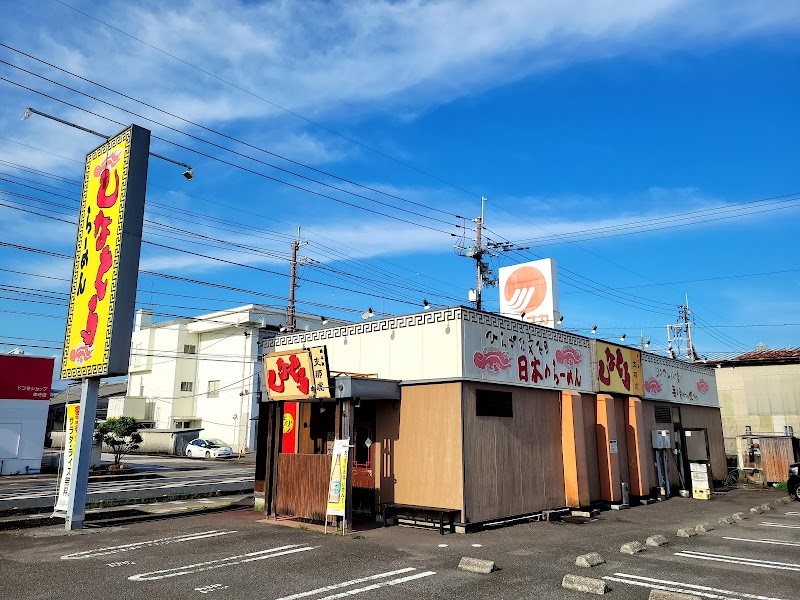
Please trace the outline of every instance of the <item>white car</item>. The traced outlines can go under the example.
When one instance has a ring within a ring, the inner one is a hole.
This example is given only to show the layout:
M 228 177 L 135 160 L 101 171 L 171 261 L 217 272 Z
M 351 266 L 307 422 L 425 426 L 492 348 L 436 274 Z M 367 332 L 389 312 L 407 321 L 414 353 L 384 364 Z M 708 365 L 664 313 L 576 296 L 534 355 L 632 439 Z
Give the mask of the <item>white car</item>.
M 232 457 L 232 449 L 226 443 L 221 440 L 212 438 L 207 439 L 199 438 L 190 442 L 187 446 L 186 453 L 187 457 L 220 458 L 228 458 Z

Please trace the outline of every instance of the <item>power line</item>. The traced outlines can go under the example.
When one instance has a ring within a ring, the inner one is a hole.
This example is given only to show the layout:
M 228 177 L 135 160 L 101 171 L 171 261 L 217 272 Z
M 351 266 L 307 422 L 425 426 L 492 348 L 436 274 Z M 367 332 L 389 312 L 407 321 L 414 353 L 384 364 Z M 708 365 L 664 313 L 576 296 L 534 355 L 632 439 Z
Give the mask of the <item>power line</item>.
M 60 0 L 55 0 L 62 5 L 147 46 L 163 54 L 234 88 L 313 125 L 405 167 L 431 178 L 472 196 L 478 197 L 479 195 L 465 189 L 378 150 L 297 113 L 212 73 L 159 48 L 110 24 L 84 12 Z
M 294 189 L 377 215 L 451 236 L 457 235 L 434 227 L 362 206 L 277 178 L 233 162 L 225 160 L 207 153 L 161 137 L 153 135 L 152 138 L 237 169 L 289 187 Z M 89 114 L 124 127 L 124 123 L 43 92 L 0 76 L 0 80 Z M 337 188 L 341 192 L 351 194 L 392 208 L 401 211 L 420 216 L 419 214 L 386 203 Z M 256 162 L 264 162 L 259 160 L 226 148 L 230 152 L 243 156 Z M 325 183 L 312 180 L 327 187 L 336 187 Z M 421 216 L 436 221 L 441 221 L 433 217 Z M 299 176 L 306 179 L 310 178 Z

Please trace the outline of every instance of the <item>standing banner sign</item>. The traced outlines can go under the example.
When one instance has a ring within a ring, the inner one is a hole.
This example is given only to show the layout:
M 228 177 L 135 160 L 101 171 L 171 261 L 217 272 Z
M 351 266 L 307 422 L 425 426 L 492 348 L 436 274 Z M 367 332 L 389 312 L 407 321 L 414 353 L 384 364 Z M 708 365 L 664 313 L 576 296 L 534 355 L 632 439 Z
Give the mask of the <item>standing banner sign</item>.
M 143 220 L 149 152 L 150 132 L 136 125 L 132 125 L 93 150 L 86 157 L 82 197 L 81 201 L 61 373 L 61 379 L 127 375 L 133 322 Z
M 65 516 L 67 510 L 69 495 L 70 481 L 73 474 L 73 462 L 77 437 L 79 411 L 80 413 L 79 404 L 75 403 L 66 405 L 66 436 L 62 465 L 62 474 L 58 492 L 58 496 L 53 516 Z
M 345 516 L 345 512 L 347 488 L 347 480 L 349 449 L 349 438 L 339 439 L 334 441 L 326 511 L 326 527 L 327 527 L 327 516 Z

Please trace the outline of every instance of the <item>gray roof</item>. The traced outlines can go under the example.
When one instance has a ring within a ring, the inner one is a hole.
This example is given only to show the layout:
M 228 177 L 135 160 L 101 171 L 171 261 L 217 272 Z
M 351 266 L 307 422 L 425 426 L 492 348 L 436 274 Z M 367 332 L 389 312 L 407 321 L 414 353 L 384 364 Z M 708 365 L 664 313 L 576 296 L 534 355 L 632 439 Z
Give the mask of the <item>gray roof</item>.
M 65 390 L 60 392 L 51 398 L 50 404 L 61 404 L 79 401 L 81 396 L 81 384 L 71 385 L 71 386 Z M 101 383 L 98 395 L 100 400 L 113 396 L 125 395 L 127 392 L 127 380 L 124 381 L 111 383 Z

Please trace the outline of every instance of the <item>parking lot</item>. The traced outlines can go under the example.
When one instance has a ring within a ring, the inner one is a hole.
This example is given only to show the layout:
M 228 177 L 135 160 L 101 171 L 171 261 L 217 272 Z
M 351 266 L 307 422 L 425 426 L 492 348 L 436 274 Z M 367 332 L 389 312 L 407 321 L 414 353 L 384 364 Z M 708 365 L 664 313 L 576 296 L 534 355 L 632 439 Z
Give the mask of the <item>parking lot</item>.
M 468 535 L 440 535 L 433 531 L 401 527 L 369 529 L 349 536 L 325 535 L 296 524 L 286 527 L 263 522 L 263 516 L 251 511 L 233 511 L 90 529 L 78 534 L 65 534 L 60 527 L 0 533 L 0 577 L 4 582 L 4 597 L 25 599 L 63 597 L 108 598 L 111 590 L 116 597 L 171 598 L 197 597 L 331 600 L 335 598 L 587 598 L 592 596 L 560 587 L 565 574 L 575 574 L 604 580 L 612 587 L 611 598 L 645 599 L 653 588 L 677 590 L 708 598 L 796 599 L 800 567 L 800 503 L 781 505 L 760 515 L 749 513 L 750 507 L 775 502 L 784 495 L 777 492 L 740 490 L 705 501 L 676 498 L 658 504 L 602 513 L 599 518 L 582 523 L 549 522 L 531 523 Z M 619 553 L 621 544 L 662 533 L 670 543 L 630 556 Z M 489 574 L 468 573 L 456 567 L 463 556 L 494 560 L 499 570 Z M 592 568 L 575 567 L 576 555 L 597 551 L 607 562 Z M 675 531 L 702 523 L 715 523 L 715 529 L 690 538 L 678 538 Z M 749 519 L 730 525 L 718 525 L 718 518 L 746 511 Z

